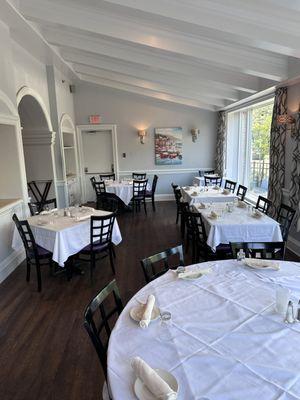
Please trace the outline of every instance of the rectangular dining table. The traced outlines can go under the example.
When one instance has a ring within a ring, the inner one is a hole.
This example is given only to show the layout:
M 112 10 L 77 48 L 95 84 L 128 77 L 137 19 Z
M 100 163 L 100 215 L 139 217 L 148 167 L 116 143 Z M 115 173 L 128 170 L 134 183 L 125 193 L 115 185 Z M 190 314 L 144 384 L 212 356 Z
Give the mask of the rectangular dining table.
M 92 215 L 97 216 L 104 216 L 112 213 L 106 211 L 89 208 L 85 213 L 81 213 L 81 218 L 86 218 L 77 222 L 75 218 L 63 216 L 63 210 L 59 210 L 56 217 L 52 212 L 48 215 L 38 215 L 27 218 L 37 244 L 53 253 L 52 259 L 62 267 L 71 255 L 76 254 L 90 243 L 90 218 Z M 122 237 L 120 231 L 117 220 L 115 220 L 112 235 L 112 241 L 116 246 L 122 241 Z M 12 248 L 16 250 L 22 248 L 22 242 L 19 233 L 15 227 L 13 235 Z
M 219 203 L 212 203 L 212 205 L 201 210 L 201 206 L 196 204 L 192 206 L 196 211 L 201 213 L 205 227 L 207 236 L 207 244 L 215 251 L 217 246 L 220 244 L 227 244 L 230 242 L 279 242 L 283 240 L 279 223 L 265 214 L 261 213 L 259 218 L 254 216 L 247 206 L 243 207 L 233 206 L 231 212 L 226 211 L 226 205 Z M 212 210 L 219 216 L 216 218 L 211 218 L 210 214 Z
M 181 192 L 183 201 L 187 202 L 191 205 L 197 203 L 205 203 L 220 202 L 224 203 L 229 202 L 233 202 L 237 197 L 236 195 L 230 192 L 224 195 L 222 188 L 216 189 L 212 187 L 208 187 L 202 188 L 198 186 L 190 186 L 188 187 L 181 187 Z

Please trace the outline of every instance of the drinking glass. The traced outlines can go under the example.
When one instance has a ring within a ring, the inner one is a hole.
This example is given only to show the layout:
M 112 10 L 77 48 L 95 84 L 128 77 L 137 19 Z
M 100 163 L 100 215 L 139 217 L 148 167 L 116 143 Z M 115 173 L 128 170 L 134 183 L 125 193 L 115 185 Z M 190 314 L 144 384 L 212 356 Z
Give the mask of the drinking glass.
M 172 325 L 171 318 L 171 313 L 167 311 L 163 311 L 165 312 L 161 312 L 160 319 L 160 331 L 159 336 L 160 340 L 164 341 L 168 341 L 172 339 L 171 326 Z
M 285 314 L 287 309 L 288 303 L 288 302 L 290 298 L 291 291 L 289 289 L 281 287 L 280 287 L 276 289 L 276 311 L 280 314 Z

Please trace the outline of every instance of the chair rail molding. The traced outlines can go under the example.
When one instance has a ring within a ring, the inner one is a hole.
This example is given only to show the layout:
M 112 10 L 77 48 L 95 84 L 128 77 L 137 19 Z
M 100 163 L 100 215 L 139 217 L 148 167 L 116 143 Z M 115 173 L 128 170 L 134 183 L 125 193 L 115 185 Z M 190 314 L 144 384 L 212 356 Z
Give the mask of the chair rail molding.
M 203 171 L 211 169 L 213 169 L 212 167 L 200 168 L 196 167 L 194 168 L 186 168 L 166 169 L 151 169 L 139 170 L 141 169 L 119 171 L 119 175 L 123 176 L 126 175 L 130 175 L 134 172 L 139 173 L 143 173 L 143 172 L 151 175 L 154 174 L 168 175 L 173 174 L 182 174 L 193 173 L 197 173 L 197 176 L 199 170 Z

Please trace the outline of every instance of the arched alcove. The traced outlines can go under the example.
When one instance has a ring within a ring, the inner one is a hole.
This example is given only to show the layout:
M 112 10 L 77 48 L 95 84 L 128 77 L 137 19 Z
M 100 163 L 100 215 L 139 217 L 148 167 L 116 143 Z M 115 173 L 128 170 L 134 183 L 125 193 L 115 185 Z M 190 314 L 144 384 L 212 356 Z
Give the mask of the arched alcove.
M 2 144 L 0 147 L 0 185 L 1 189 L 0 194 L 0 200 L 9 202 L 15 199 L 26 199 L 26 190 L 24 168 L 24 160 L 21 148 L 20 125 L 16 106 L 12 102 L 3 91 L 0 90 L 0 140 Z
M 31 89 L 27 87 L 22 87 L 17 95 L 18 110 L 22 131 L 22 135 L 26 174 L 26 178 L 27 182 L 35 181 L 40 186 L 40 190 L 43 191 L 44 182 L 52 179 L 52 183 L 48 197 L 56 197 L 56 185 L 55 162 L 54 154 L 55 134 L 53 131 L 50 117 L 46 107 L 43 101 L 39 95 Z
M 62 115 L 60 122 L 60 127 L 61 147 L 62 151 L 63 173 L 65 185 L 65 204 L 70 205 L 81 202 L 81 196 L 79 180 L 78 168 L 77 147 L 76 132 L 74 124 L 71 117 L 66 113 Z

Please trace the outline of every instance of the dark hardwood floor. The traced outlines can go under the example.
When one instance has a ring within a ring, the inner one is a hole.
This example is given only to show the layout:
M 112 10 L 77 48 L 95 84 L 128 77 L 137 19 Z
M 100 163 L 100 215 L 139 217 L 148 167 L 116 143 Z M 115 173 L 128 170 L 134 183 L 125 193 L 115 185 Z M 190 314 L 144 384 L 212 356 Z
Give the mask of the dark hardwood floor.
M 0 400 L 91 400 L 100 399 L 103 381 L 103 375 L 97 358 L 83 325 L 83 316 L 86 305 L 113 276 L 107 258 L 97 265 L 94 284 L 91 288 L 88 273 L 84 276 L 75 275 L 69 283 L 64 275 L 50 277 L 47 267 L 43 272 L 43 293 L 37 293 L 35 273 L 32 274 L 32 280 L 28 285 L 25 280 L 25 265 L 20 265 L 0 286 Z M 129 212 L 118 218 L 123 240 L 116 250 L 116 277 L 124 304 L 146 283 L 139 263 L 140 259 L 181 243 L 179 227 L 175 225 L 175 203 L 169 202 L 157 203 L 157 212 L 153 214 L 149 204 L 147 217 L 141 212 L 133 217 Z M 297 260 L 293 254 L 289 253 L 286 258 Z M 186 256 L 186 264 L 191 263 L 190 256 Z

